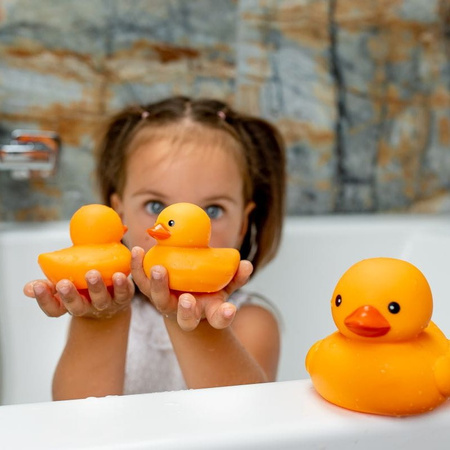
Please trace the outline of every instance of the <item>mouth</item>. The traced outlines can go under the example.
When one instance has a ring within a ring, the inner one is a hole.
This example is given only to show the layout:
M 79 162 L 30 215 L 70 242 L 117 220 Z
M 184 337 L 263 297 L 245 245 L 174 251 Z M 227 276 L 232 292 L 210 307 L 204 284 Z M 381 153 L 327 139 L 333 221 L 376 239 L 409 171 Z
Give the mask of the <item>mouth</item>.
M 384 317 L 374 306 L 366 305 L 357 309 L 347 317 L 344 321 L 345 326 L 352 332 L 359 336 L 366 337 L 378 337 L 386 335 L 390 330 L 390 324 Z

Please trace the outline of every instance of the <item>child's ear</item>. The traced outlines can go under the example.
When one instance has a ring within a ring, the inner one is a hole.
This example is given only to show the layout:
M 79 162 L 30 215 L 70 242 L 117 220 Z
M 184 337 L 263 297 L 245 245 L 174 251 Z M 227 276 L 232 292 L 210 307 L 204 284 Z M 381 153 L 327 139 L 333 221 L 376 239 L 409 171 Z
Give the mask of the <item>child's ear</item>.
M 110 198 L 111 207 L 118 213 L 122 220 L 123 216 L 123 205 L 122 201 L 120 197 L 117 193 L 115 193 L 111 195 Z
M 251 212 L 255 209 L 256 205 L 253 201 L 250 201 L 246 206 L 244 209 L 244 213 L 243 218 L 241 233 L 240 232 L 241 243 L 248 230 L 249 219 L 249 216 Z

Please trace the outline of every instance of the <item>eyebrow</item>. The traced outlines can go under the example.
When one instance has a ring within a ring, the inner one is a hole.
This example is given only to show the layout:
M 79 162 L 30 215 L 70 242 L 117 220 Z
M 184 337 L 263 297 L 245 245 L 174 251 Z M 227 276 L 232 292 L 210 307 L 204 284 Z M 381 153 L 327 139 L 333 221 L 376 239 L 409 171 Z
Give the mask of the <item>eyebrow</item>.
M 213 196 L 205 198 L 204 201 L 206 203 L 213 203 L 222 201 L 226 201 L 234 204 L 235 203 L 236 203 L 235 199 L 226 195 L 219 195 L 217 196 Z
M 133 197 L 146 196 L 151 196 L 166 202 L 167 196 L 162 192 L 150 189 L 140 189 L 132 194 Z M 202 199 L 202 203 L 210 203 L 212 204 L 223 201 L 235 204 L 237 203 L 233 197 L 226 195 L 213 195 Z
M 166 195 L 159 191 L 157 191 L 149 189 L 140 189 L 133 193 L 132 194 L 133 197 L 140 196 L 151 196 L 163 199 L 167 196 Z

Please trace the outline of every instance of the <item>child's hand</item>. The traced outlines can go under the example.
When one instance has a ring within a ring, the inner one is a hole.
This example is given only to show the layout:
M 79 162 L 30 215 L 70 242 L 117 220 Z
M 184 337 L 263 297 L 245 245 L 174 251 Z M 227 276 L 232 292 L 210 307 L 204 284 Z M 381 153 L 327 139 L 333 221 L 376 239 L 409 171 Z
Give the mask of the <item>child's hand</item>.
M 50 317 L 58 317 L 68 312 L 73 316 L 88 317 L 101 319 L 106 318 L 110 318 L 120 311 L 126 309 L 129 305 L 134 294 L 134 284 L 124 273 L 115 273 L 113 276 L 113 284 L 111 292 L 104 284 L 99 272 L 94 269 L 86 273 L 86 278 L 88 285 L 88 292 L 90 301 L 76 289 L 72 282 L 68 280 L 60 280 L 55 286 L 49 280 L 37 280 L 27 283 L 24 287 L 23 291 L 26 296 L 36 299 L 41 309 Z
M 176 291 L 171 291 L 168 286 L 168 277 L 167 270 L 161 266 L 154 266 L 151 272 L 152 276 L 150 280 L 144 272 L 142 264 L 144 256 L 144 250 L 136 246 L 132 250 L 131 272 L 134 280 L 142 293 L 148 297 L 158 311 L 166 317 L 176 320 L 181 328 L 186 331 L 190 331 L 196 328 L 200 321 L 205 318 L 211 326 L 217 329 L 223 329 L 232 324 L 237 308 L 232 304 L 227 302 L 228 297 L 247 282 L 253 270 L 252 264 L 248 261 L 241 261 L 238 269 L 234 277 L 228 285 L 221 291 L 212 293 L 198 293 L 194 295 L 190 293 L 183 293 Z

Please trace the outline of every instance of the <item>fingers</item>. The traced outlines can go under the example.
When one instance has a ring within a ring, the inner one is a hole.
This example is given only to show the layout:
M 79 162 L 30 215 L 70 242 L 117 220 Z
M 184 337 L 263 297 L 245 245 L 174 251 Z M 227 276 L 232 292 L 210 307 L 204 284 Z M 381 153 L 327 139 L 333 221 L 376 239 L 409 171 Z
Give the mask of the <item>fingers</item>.
M 151 274 L 150 282 L 151 286 L 149 298 L 158 311 L 162 314 L 168 317 L 175 318 L 177 315 L 177 298 L 169 289 L 169 283 L 167 270 L 162 266 L 155 266 L 151 268 Z
M 145 253 L 143 249 L 139 247 L 133 247 L 131 251 L 131 273 L 134 281 L 139 288 L 141 292 L 145 295 L 150 298 L 151 284 L 150 280 L 144 271 L 143 266 L 143 261 Z
M 240 262 L 238 269 L 233 279 L 229 284 L 220 294 L 214 293 L 213 297 L 207 296 L 198 301 L 192 294 L 185 293 L 176 298 L 176 292 L 169 291 L 168 275 L 167 270 L 162 266 L 153 266 L 148 277 L 143 268 L 144 249 L 135 246 L 132 250 L 131 269 L 133 279 L 142 293 L 148 297 L 158 311 L 166 317 L 176 320 L 183 331 L 192 331 L 197 327 L 201 319 L 206 317 L 211 326 L 217 329 L 222 329 L 231 325 L 236 314 L 236 308 L 233 304 L 223 301 L 233 292 L 246 284 L 253 270 L 252 264 L 248 261 L 244 260 Z
M 66 279 L 60 281 L 54 286 L 49 280 L 35 280 L 24 285 L 23 292 L 27 297 L 35 298 L 39 306 L 45 314 L 51 317 L 58 317 L 68 312 L 72 315 L 82 317 L 109 318 L 128 307 L 134 294 L 135 286 L 131 279 L 122 273 L 115 273 L 112 277 L 113 285 L 107 287 L 104 283 L 100 273 L 94 269 L 86 273 L 86 280 L 88 289 L 77 289 L 72 282 Z
M 88 288 L 83 296 L 84 290 L 77 290 L 75 286 L 68 280 L 62 280 L 57 283 L 56 290 L 61 301 L 66 309 L 71 315 L 81 317 L 89 317 L 99 319 L 108 319 L 114 316 L 118 312 L 123 310 L 129 306 L 134 293 L 134 285 L 124 273 L 115 273 L 112 278 L 114 282 L 112 286 L 106 286 L 99 272 L 95 270 L 91 270 L 86 273 L 86 280 Z
M 112 278 L 113 283 L 114 295 L 114 300 L 116 304 L 123 306 L 129 304 L 134 294 L 135 290 L 135 286 L 131 279 L 122 273 L 115 273 Z
M 177 320 L 179 327 L 185 331 L 191 331 L 195 329 L 198 325 L 201 319 L 201 312 L 199 311 L 195 297 L 191 294 L 186 293 L 179 296 L 177 315 Z
M 177 310 L 177 301 L 176 296 L 171 293 L 169 289 L 168 276 L 167 270 L 162 266 L 155 266 L 151 268 L 150 274 L 146 274 L 143 268 L 143 261 L 145 253 L 143 249 L 139 247 L 133 247 L 131 253 L 132 253 L 131 264 L 131 273 L 134 281 L 142 293 L 147 296 L 158 311 L 164 315 L 172 318 L 176 318 Z
M 80 294 L 73 284 L 68 280 L 64 279 L 59 281 L 56 285 L 56 290 L 60 299 L 69 313 L 75 316 L 86 316 L 89 312 L 92 307 L 89 301 L 85 297 L 80 295 Z
M 250 277 L 253 271 L 253 265 L 248 260 L 242 260 L 233 279 L 225 289 L 220 293 L 212 294 L 212 296 L 207 295 L 203 297 L 197 303 L 194 296 L 187 297 L 185 293 L 180 296 L 177 319 L 180 327 L 187 331 L 195 329 L 202 317 L 205 317 L 209 324 L 214 328 L 219 329 L 223 329 L 231 325 L 236 315 L 236 306 L 224 300 L 232 293 L 246 284 Z M 195 301 L 195 307 L 191 304 Z M 187 304 L 183 305 L 184 301 Z
M 100 273 L 96 270 L 91 270 L 86 273 L 85 278 L 88 286 L 89 296 L 93 307 L 99 311 L 104 310 L 110 306 L 111 302 L 111 297 L 103 281 Z
M 218 329 L 223 329 L 231 325 L 233 321 L 236 314 L 236 306 L 228 302 L 208 302 L 205 306 L 205 315 L 207 320 L 212 327 Z
M 26 283 L 23 288 L 23 293 L 28 297 L 33 298 L 37 297 L 35 295 L 34 289 L 35 285 L 40 285 L 44 283 L 47 284 L 46 280 L 33 280 L 33 281 Z M 49 288 L 51 288 L 50 285 Z
M 232 280 L 225 289 L 229 295 L 236 290 L 239 289 L 247 283 L 253 271 L 253 266 L 250 261 L 246 260 L 241 260 L 237 271 L 235 275 Z
M 129 303 L 134 293 L 134 285 L 125 274 L 118 272 L 112 275 L 113 285 L 107 287 L 104 283 L 100 273 L 95 270 L 91 270 L 86 273 L 86 280 L 88 287 L 88 295 L 92 305 L 96 310 L 101 311 L 108 309 L 114 308 L 114 305 L 118 306 L 125 305 Z M 121 309 L 116 307 L 115 309 Z
M 90 300 L 90 305 L 83 302 L 82 315 L 91 316 L 97 318 L 110 318 L 118 312 L 123 310 L 129 306 L 133 297 L 135 289 L 134 284 L 125 274 L 118 272 L 112 275 L 112 286 L 106 286 L 99 271 L 92 270 L 86 273 L 86 279 L 88 287 L 88 293 Z M 88 306 L 87 311 L 85 306 Z
M 46 281 L 39 280 L 29 283 L 25 286 L 24 291 L 26 296 L 36 298 L 37 302 L 39 306 L 47 316 L 52 317 L 59 317 L 67 312 L 66 308 L 63 304 L 59 299 L 55 297 L 55 292 L 52 284 L 51 287 Z
M 236 307 L 232 304 L 218 299 L 198 300 L 191 294 L 185 293 L 180 295 L 178 303 L 177 320 L 179 327 L 185 331 L 193 331 L 204 317 L 212 327 L 218 329 L 223 329 L 231 325 L 236 314 Z

